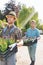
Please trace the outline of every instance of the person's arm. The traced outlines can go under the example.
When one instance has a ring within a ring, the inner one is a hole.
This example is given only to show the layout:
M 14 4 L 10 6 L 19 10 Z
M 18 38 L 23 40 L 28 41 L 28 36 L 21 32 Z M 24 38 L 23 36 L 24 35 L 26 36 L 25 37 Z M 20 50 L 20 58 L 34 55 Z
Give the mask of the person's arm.
M 36 33 L 37 40 L 41 39 L 40 38 L 40 33 L 38 29 Z
M 6 38 L 9 37 L 5 35 L 5 33 L 7 29 L 7 27 L 6 27 L 2 29 L 1 36 L 2 38 Z
M 36 35 L 33 40 L 39 40 L 40 38 L 40 34 L 38 28 L 36 31 Z
M 23 45 L 22 33 L 23 32 L 19 29 L 18 28 L 17 37 L 17 42 L 18 42 L 17 46 L 19 47 Z
M 17 43 L 17 45 L 18 47 L 23 45 L 22 40 L 23 42 L 22 37 L 22 31 L 18 28 L 16 28 L 14 32 L 14 33 L 13 37 L 14 35 Z
M 17 42 L 17 45 L 18 47 L 23 46 L 23 42 L 22 38 L 19 42 L 18 44 Z
M 37 40 L 41 39 L 40 38 L 40 37 L 41 36 L 37 37 Z

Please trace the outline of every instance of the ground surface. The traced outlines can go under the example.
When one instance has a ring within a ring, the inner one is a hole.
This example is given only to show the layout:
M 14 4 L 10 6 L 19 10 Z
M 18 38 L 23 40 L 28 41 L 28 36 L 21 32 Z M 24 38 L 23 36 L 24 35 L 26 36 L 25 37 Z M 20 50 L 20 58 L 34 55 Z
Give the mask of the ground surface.
M 31 61 L 30 60 L 29 53 L 28 52 L 28 48 L 25 46 L 20 47 L 18 48 L 17 59 L 17 64 L 15 65 L 29 65 Z M 35 65 L 43 65 L 43 35 L 41 35 L 41 39 L 38 41 L 36 53 L 36 60 Z

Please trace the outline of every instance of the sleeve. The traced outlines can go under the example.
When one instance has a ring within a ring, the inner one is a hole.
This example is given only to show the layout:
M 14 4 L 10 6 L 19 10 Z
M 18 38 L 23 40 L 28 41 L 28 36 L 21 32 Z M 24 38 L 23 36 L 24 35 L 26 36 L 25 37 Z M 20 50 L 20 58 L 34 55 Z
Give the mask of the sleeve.
M 21 29 L 18 28 L 16 31 L 17 33 L 16 32 L 17 39 L 21 39 L 22 37 L 22 33 Z
M 7 29 L 7 28 L 6 26 L 3 30 L 2 28 L 1 37 L 5 36 L 5 33 Z
M 16 28 L 15 29 L 13 33 L 12 32 L 12 37 L 16 39 L 15 40 L 21 39 L 22 37 L 22 31 L 20 29 Z
M 38 29 L 37 28 L 36 36 L 39 37 L 40 37 L 40 33 Z

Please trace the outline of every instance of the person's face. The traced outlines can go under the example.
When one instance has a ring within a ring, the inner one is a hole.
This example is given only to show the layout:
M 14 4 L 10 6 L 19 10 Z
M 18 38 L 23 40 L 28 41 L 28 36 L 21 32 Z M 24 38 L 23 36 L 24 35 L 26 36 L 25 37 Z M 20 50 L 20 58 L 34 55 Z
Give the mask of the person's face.
M 37 27 L 36 26 L 36 23 L 35 22 L 31 22 L 30 26 L 33 28 Z
M 16 18 L 15 17 L 11 15 L 7 15 L 7 18 L 8 24 L 13 24 L 15 22 Z

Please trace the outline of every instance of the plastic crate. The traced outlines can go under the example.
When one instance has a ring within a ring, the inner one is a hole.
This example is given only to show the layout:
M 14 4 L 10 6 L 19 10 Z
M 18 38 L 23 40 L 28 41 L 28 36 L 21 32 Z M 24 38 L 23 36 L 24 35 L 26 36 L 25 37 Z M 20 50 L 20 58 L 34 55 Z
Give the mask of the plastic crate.
M 14 65 L 15 64 L 15 61 L 14 60 L 15 60 L 15 57 L 14 56 L 15 56 L 16 52 L 19 50 L 17 49 L 17 45 L 13 49 L 12 51 L 10 51 L 10 48 L 7 49 L 6 52 L 3 53 L 2 52 L 0 52 L 0 65 Z M 13 60 L 12 62 L 10 61 L 11 59 Z M 13 57 L 14 59 L 11 58 Z M 8 61 L 9 58 L 9 61 Z M 8 62 L 7 61 L 8 61 Z M 8 63 L 9 62 L 9 63 Z M 10 64 L 11 63 L 11 64 Z
M 26 42 L 27 41 L 24 41 L 23 46 L 30 46 L 37 43 L 37 38 L 34 42 L 30 41 Z

